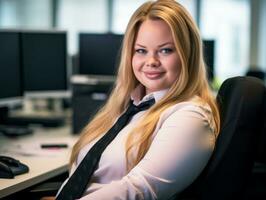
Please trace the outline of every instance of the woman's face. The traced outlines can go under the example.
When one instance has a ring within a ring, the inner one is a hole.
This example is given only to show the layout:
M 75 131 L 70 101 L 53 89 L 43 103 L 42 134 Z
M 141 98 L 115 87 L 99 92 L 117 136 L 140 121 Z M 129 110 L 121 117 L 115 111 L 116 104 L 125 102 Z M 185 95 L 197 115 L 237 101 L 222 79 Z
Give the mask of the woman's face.
M 171 32 L 170 27 L 162 20 L 145 20 L 141 25 L 137 34 L 136 40 L 134 46 L 134 52 L 132 60 L 132 64 L 134 73 L 138 81 L 145 86 L 146 90 L 146 94 L 164 89 L 170 88 L 175 81 L 178 77 L 180 69 L 180 59 L 175 48 L 174 41 Z

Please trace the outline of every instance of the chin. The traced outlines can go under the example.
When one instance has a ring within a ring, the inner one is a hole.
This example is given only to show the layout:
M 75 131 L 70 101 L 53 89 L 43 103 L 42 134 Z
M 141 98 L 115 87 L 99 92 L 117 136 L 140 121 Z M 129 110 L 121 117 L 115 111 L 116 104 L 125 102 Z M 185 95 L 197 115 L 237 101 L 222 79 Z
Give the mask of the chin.
M 149 92 L 150 93 L 158 91 L 163 90 L 163 88 L 148 88 L 146 87 Z

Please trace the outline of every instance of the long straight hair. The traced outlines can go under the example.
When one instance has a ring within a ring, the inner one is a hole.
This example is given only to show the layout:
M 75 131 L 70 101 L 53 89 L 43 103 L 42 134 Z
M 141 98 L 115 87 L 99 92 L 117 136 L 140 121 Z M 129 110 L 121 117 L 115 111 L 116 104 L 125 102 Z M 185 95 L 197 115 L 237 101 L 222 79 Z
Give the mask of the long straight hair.
M 121 57 L 116 80 L 114 87 L 108 100 L 104 106 L 95 116 L 89 124 L 83 130 L 80 138 L 74 146 L 69 164 L 73 164 L 77 158 L 78 154 L 82 148 L 93 140 L 103 135 L 109 130 L 116 120 L 126 108 L 129 102 L 131 93 L 139 83 L 133 72 L 132 67 L 133 48 L 140 25 L 146 20 L 162 20 L 167 23 L 171 30 L 177 52 L 181 60 L 180 73 L 177 79 L 163 98 L 148 110 L 141 121 L 130 133 L 127 139 L 125 149 L 126 149 L 127 167 L 128 170 L 132 169 L 144 156 L 149 148 L 152 141 L 152 135 L 160 116 L 163 111 L 179 102 L 185 101 L 196 95 L 200 97 L 202 101 L 210 106 L 214 117 L 215 134 L 218 134 L 220 125 L 220 119 L 217 105 L 209 87 L 206 72 L 204 58 L 203 60 L 202 42 L 198 28 L 190 15 L 183 6 L 173 0 L 159 0 L 145 3 L 138 8 L 132 16 L 128 24 L 124 37 L 121 52 Z

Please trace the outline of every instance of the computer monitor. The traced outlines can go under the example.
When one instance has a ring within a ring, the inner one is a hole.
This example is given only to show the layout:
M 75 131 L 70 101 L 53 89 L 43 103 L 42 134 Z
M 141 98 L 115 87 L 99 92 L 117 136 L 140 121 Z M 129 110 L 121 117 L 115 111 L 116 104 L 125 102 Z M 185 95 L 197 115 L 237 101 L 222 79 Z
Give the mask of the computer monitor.
M 15 136 L 28 134 L 33 132 L 26 127 L 14 127 L 9 117 L 9 109 L 13 107 L 18 105 L 22 105 L 23 101 L 22 71 L 21 64 L 20 41 L 20 33 L 17 31 L 0 30 L 0 132 L 8 136 Z
M 13 106 L 18 104 L 22 104 L 22 99 L 23 95 L 21 69 L 20 60 L 21 62 L 20 47 L 20 33 L 16 31 L 6 30 L 1 30 L 0 33 L 0 108 Z
M 22 31 L 22 62 L 24 78 L 24 88 L 26 97 L 49 97 L 54 98 L 67 96 L 70 94 L 67 90 L 67 36 L 66 31 L 48 31 L 33 30 L 29 31 Z
M 205 62 L 207 66 L 207 71 L 208 79 L 211 83 L 213 81 L 215 74 L 214 64 L 215 62 L 215 41 L 213 40 L 203 40 L 203 50 Z
M 79 74 L 100 75 L 108 75 L 112 76 L 116 74 L 116 68 L 117 62 L 119 58 L 119 54 L 120 48 L 122 43 L 123 35 L 115 34 L 100 34 L 84 33 L 80 33 L 79 36 Z

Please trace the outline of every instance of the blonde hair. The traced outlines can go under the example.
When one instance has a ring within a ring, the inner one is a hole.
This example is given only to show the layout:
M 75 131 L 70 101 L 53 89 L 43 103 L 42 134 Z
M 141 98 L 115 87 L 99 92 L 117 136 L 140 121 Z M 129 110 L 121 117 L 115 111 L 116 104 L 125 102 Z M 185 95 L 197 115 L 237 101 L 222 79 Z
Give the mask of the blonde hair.
M 149 148 L 152 141 L 152 135 L 162 112 L 171 106 L 179 102 L 187 100 L 196 95 L 200 97 L 204 102 L 210 105 L 214 117 L 215 129 L 215 133 L 218 135 L 220 123 L 219 112 L 214 98 L 212 95 L 208 84 L 202 50 L 202 43 L 198 28 L 190 15 L 183 6 L 173 0 L 159 0 L 147 2 L 140 6 L 134 13 L 129 22 L 125 33 L 121 51 L 121 58 L 116 82 L 112 92 L 107 102 L 104 106 L 84 129 L 80 138 L 73 149 L 70 161 L 71 165 L 75 161 L 80 150 L 87 144 L 98 137 L 106 133 L 112 126 L 117 117 L 125 110 L 129 102 L 131 93 L 139 83 L 134 75 L 131 64 L 134 44 L 138 30 L 142 22 L 146 20 L 162 20 L 167 23 L 171 30 L 174 40 L 176 49 L 181 61 L 180 74 L 178 78 L 171 87 L 165 97 L 158 102 L 147 111 L 143 119 L 131 132 L 128 137 L 126 143 L 126 154 L 128 171 L 132 168 L 142 159 Z

